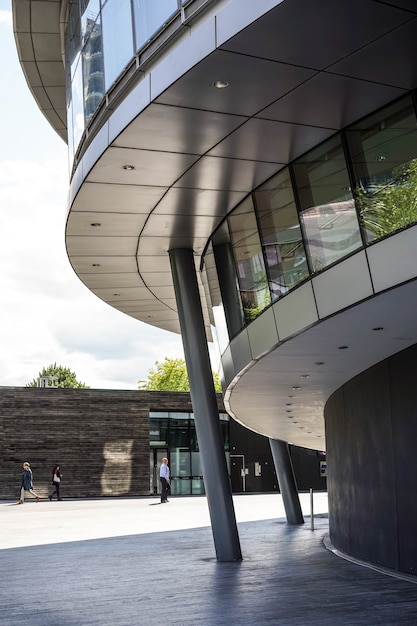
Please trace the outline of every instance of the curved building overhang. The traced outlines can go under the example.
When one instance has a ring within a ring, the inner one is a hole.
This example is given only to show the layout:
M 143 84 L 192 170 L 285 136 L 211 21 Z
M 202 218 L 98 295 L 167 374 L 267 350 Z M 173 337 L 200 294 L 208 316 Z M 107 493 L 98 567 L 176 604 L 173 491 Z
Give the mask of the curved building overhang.
M 66 0 L 61 1 L 53 0 L 13 0 L 13 20 L 16 45 L 21 66 L 32 94 L 39 107 L 51 125 L 63 140 L 67 142 L 66 99 L 66 90 L 65 70 L 63 50 L 63 29 L 66 6 Z
M 107 303 L 134 318 L 174 332 L 180 332 L 168 254 L 170 248 L 193 248 L 197 270 L 210 236 L 228 213 L 255 188 L 293 160 L 341 129 L 417 87 L 417 7 L 406 0 L 394 0 L 384 3 L 373 0 L 353 0 L 349 2 L 294 0 L 230 0 L 217 3 L 188 26 L 169 48 L 137 74 L 141 77 L 117 108 L 109 109 L 99 128 L 91 127 L 89 144 L 80 156 L 71 183 L 66 234 L 67 252 L 75 272 L 90 290 Z M 287 429 L 271 427 L 273 401 L 268 419 L 258 410 L 255 422 L 239 415 L 243 407 L 233 403 L 233 391 L 245 386 L 247 397 L 268 391 L 265 386 L 281 384 L 267 376 L 262 384 L 256 374 L 280 349 L 256 356 L 256 367 L 249 353 L 247 362 L 234 358 L 241 366 L 236 379 L 232 376 L 229 390 L 230 408 L 237 418 L 260 432 L 287 439 Z M 317 347 L 288 336 L 285 342 L 286 351 L 293 345 L 308 358 L 315 358 L 324 339 L 317 332 Z M 317 440 L 303 435 L 288 440 L 317 449 Z M 366 346 L 356 353 L 358 369 L 367 363 Z M 315 430 L 322 432 L 322 399 L 330 389 L 323 376 L 320 423 Z M 209 338 L 210 332 L 204 290 L 200 290 Z M 57 16 L 57 2 L 39 2 L 49 10 Z M 308 368 L 301 358 L 294 374 L 302 375 Z M 15 33 L 19 43 L 26 40 L 23 27 Z M 305 405 L 314 404 L 315 396 L 305 396 Z M 24 69 L 33 92 L 37 76 L 33 80 Z M 229 85 L 221 90 L 215 87 L 218 80 Z M 27 62 L 18 46 L 24 68 Z M 287 416 L 278 419 L 284 426 Z M 14 6 L 25 4 L 15 0 Z

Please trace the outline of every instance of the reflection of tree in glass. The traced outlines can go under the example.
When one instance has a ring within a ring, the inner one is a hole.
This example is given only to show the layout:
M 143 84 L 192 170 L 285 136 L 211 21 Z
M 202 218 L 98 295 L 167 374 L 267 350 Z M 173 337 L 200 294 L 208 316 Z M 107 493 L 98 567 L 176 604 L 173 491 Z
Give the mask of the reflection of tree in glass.
M 378 239 L 417 222 L 417 158 L 393 169 L 392 178 L 388 183 L 377 183 L 366 189 L 359 187 L 355 190 L 355 198 L 362 226 L 365 231 L 368 241 Z

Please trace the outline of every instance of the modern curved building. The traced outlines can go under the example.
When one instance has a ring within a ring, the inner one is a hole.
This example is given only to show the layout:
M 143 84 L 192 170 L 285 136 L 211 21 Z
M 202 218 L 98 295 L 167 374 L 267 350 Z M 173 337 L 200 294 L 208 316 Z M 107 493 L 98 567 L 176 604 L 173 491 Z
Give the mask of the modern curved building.
M 409 497 L 417 476 L 416 442 L 417 264 L 417 5 L 411 0 L 137 0 L 13 0 L 14 27 L 21 64 L 34 97 L 55 130 L 68 142 L 71 173 L 65 237 L 69 259 L 78 277 L 97 297 L 134 318 L 182 334 L 218 558 L 229 561 L 241 558 L 216 421 L 207 344 L 213 340 L 221 357 L 225 406 L 234 419 L 269 438 L 290 508 L 296 506 L 286 455 L 287 443 L 327 451 L 330 531 L 333 545 L 352 556 L 411 574 L 417 570 L 416 532 L 409 520 L 417 519 L 417 504 Z

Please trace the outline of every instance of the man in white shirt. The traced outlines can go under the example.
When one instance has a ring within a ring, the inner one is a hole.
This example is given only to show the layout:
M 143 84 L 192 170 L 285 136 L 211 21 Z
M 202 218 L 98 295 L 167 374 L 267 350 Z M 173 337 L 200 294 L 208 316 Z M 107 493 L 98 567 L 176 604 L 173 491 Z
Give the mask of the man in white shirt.
M 166 503 L 168 502 L 167 498 L 167 494 L 168 488 L 170 484 L 170 476 L 168 464 L 168 459 L 163 457 L 160 469 L 160 479 L 162 487 L 161 499 L 161 503 Z

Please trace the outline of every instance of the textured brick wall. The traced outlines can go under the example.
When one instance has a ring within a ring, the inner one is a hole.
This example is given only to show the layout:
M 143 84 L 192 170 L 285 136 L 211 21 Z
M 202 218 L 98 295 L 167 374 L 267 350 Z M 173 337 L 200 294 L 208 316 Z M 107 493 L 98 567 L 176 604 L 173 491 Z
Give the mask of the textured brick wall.
M 63 497 L 131 496 L 149 494 L 149 411 L 170 411 L 193 412 L 189 393 L 77 389 L 63 389 L 0 387 L 0 499 L 18 498 L 23 461 L 29 461 L 34 475 L 34 489 L 44 498 L 51 492 L 51 470 L 55 463 L 60 465 L 63 476 L 61 491 Z M 218 399 L 219 412 L 224 410 L 220 393 Z
M 50 476 L 53 465 L 58 462 L 63 473 L 62 488 L 63 497 L 81 497 L 109 495 L 137 495 L 149 493 L 149 419 L 148 396 L 138 392 L 77 389 L 10 388 L 2 387 L 0 391 L 0 499 L 17 498 L 20 484 L 22 461 L 30 461 L 33 470 L 35 490 L 43 497 L 50 493 Z

